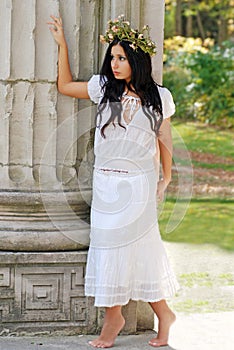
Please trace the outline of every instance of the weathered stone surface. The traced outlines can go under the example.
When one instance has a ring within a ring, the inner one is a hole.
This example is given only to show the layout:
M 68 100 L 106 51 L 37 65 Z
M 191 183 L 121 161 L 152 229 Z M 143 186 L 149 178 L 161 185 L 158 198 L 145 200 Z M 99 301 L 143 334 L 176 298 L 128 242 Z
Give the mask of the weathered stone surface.
M 33 184 L 32 171 L 32 157 L 33 121 L 34 95 L 33 86 L 27 82 L 19 82 L 13 86 L 13 97 L 12 114 L 10 120 L 9 137 L 9 178 L 18 185 L 19 184 L 24 182 L 29 184 Z
M 123 334 L 131 334 L 136 332 L 137 330 L 137 302 L 131 300 L 129 303 L 122 308 L 122 313 L 125 319 L 125 325 L 123 330 L 122 331 Z
M 10 61 L 11 63 L 10 57 L 11 45 L 10 47 L 11 42 L 10 37 L 11 39 L 11 18 L 12 4 L 12 0 L 4 0 L 0 1 L 0 14 L 2 14 L 0 24 L 0 41 L 1 45 L 0 66 L 0 79 L 8 79 L 10 75 Z
M 12 0 L 12 16 L 11 29 L 12 33 L 11 50 L 11 72 L 10 77 L 15 80 L 16 79 L 33 80 L 35 76 L 35 49 L 34 34 L 36 23 L 36 13 L 35 8 L 36 0 Z
M 144 20 L 144 23 L 147 23 L 151 29 L 150 33 L 152 38 L 156 43 L 157 54 L 152 58 L 153 70 L 152 68 L 154 79 L 158 82 L 156 83 L 162 84 L 163 55 L 163 49 L 164 27 L 164 12 L 165 14 L 164 0 L 144 0 L 144 10 L 142 19 Z
M 61 95 L 58 96 L 57 106 L 58 118 L 57 133 L 56 137 L 61 141 L 57 145 L 57 155 L 56 160 L 57 176 L 58 180 L 65 184 L 70 185 L 77 183 L 77 178 L 76 167 L 78 148 L 78 135 L 79 131 L 78 130 L 79 122 L 77 108 L 78 110 L 78 105 L 77 100 L 73 99 L 72 104 L 69 97 Z
M 41 194 L 40 192 L 23 192 L 19 193 L 11 192 L 0 192 L 0 250 L 11 251 L 69 251 L 73 250 L 86 249 L 89 243 L 89 208 L 79 193 L 73 191 L 67 192 L 45 192 Z
M 79 43 L 81 39 L 82 45 L 81 50 L 85 52 L 87 61 L 89 61 L 91 55 L 87 55 L 87 46 L 86 48 L 87 43 L 85 39 L 80 35 L 81 25 L 81 14 L 83 7 L 83 3 L 79 0 L 70 0 L 69 2 L 66 0 L 60 0 L 59 3 L 60 14 L 61 14 L 63 21 L 64 30 L 67 40 L 69 52 L 69 60 L 71 67 L 72 74 L 74 79 L 79 79 L 80 60 L 81 62 L 80 56 L 81 52 L 79 49 Z M 85 59 L 82 63 L 82 70 L 88 65 Z M 88 41 L 93 42 L 92 37 L 93 33 L 90 33 L 89 36 Z M 89 3 L 89 9 L 94 5 Z M 92 70 L 92 64 L 89 68 Z M 87 79 L 87 76 L 84 77 Z
M 57 133 L 56 131 L 57 127 L 57 111 L 56 107 L 57 97 L 57 90 L 55 84 L 47 83 L 35 83 L 35 96 L 34 115 L 33 126 L 34 130 L 33 149 L 33 171 L 34 177 L 37 183 L 39 182 L 43 184 L 48 183 L 51 189 L 52 183 L 57 184 L 56 171 L 56 155 Z
M 137 329 L 140 330 L 153 330 L 154 328 L 154 313 L 151 307 L 147 304 L 145 302 L 139 301 L 137 304 Z
M 56 64 L 58 51 L 57 46 L 46 24 L 50 20 L 51 20 L 49 16 L 52 15 L 58 16 L 59 10 L 59 0 L 46 0 L 46 4 L 44 0 L 37 0 L 35 6 L 36 20 L 36 24 L 34 33 L 35 47 L 35 78 L 38 80 L 52 81 L 56 81 L 57 77 L 57 69 Z
M 12 114 L 13 91 L 11 84 L 4 84 L 0 83 L 0 128 L 1 132 L 0 139 L 0 184 L 2 188 L 5 186 L 9 187 L 9 177 L 8 173 L 9 169 L 8 167 L 9 161 L 9 143 L 10 131 L 9 133 L 10 118 Z

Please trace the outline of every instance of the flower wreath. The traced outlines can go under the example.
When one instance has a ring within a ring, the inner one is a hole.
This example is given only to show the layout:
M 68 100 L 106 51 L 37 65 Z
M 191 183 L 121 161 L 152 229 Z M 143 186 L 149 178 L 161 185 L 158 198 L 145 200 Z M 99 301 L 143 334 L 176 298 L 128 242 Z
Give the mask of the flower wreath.
M 137 30 L 132 29 L 129 22 L 124 20 L 124 15 L 120 15 L 117 19 L 108 21 L 108 28 L 106 31 L 105 35 L 100 35 L 100 43 L 110 43 L 117 37 L 121 41 L 128 41 L 132 43 L 129 46 L 135 51 L 139 48 L 146 53 L 149 53 L 150 57 L 156 54 L 156 45 L 154 41 L 152 41 L 149 35 L 149 31 L 150 29 L 148 25 L 146 25 L 143 27 L 141 32 Z

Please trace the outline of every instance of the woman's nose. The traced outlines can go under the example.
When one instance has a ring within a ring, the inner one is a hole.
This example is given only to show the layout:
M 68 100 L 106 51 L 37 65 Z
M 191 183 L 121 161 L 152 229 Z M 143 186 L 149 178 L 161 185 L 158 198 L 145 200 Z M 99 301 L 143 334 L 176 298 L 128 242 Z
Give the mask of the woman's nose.
M 118 60 L 114 59 L 112 61 L 112 65 L 113 69 L 115 67 L 117 67 L 117 61 Z

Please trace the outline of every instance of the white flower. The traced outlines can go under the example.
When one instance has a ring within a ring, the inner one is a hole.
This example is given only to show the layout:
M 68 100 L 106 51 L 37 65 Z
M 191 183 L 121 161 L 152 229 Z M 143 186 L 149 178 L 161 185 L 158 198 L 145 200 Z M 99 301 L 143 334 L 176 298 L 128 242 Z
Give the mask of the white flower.
M 113 32 L 117 33 L 116 32 L 118 31 L 118 27 L 115 25 L 113 26 L 111 27 L 113 28 L 111 28 Z
M 128 45 L 134 50 L 136 50 L 136 46 L 133 44 Z
M 102 35 L 100 35 L 100 41 L 101 43 L 105 43 L 106 41 L 105 37 Z
M 196 84 L 194 83 L 192 83 L 186 86 L 186 91 L 189 92 L 194 88 Z

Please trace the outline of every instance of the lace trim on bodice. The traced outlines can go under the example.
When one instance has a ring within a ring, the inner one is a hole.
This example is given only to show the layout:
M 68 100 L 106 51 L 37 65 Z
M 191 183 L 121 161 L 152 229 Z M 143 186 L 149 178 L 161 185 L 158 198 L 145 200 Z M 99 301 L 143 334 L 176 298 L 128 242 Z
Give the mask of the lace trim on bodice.
M 128 96 L 126 92 L 122 95 L 123 116 L 123 117 L 126 123 L 129 124 L 132 120 L 134 116 L 139 109 L 141 105 L 141 101 L 139 97 L 137 97 L 129 95 Z

